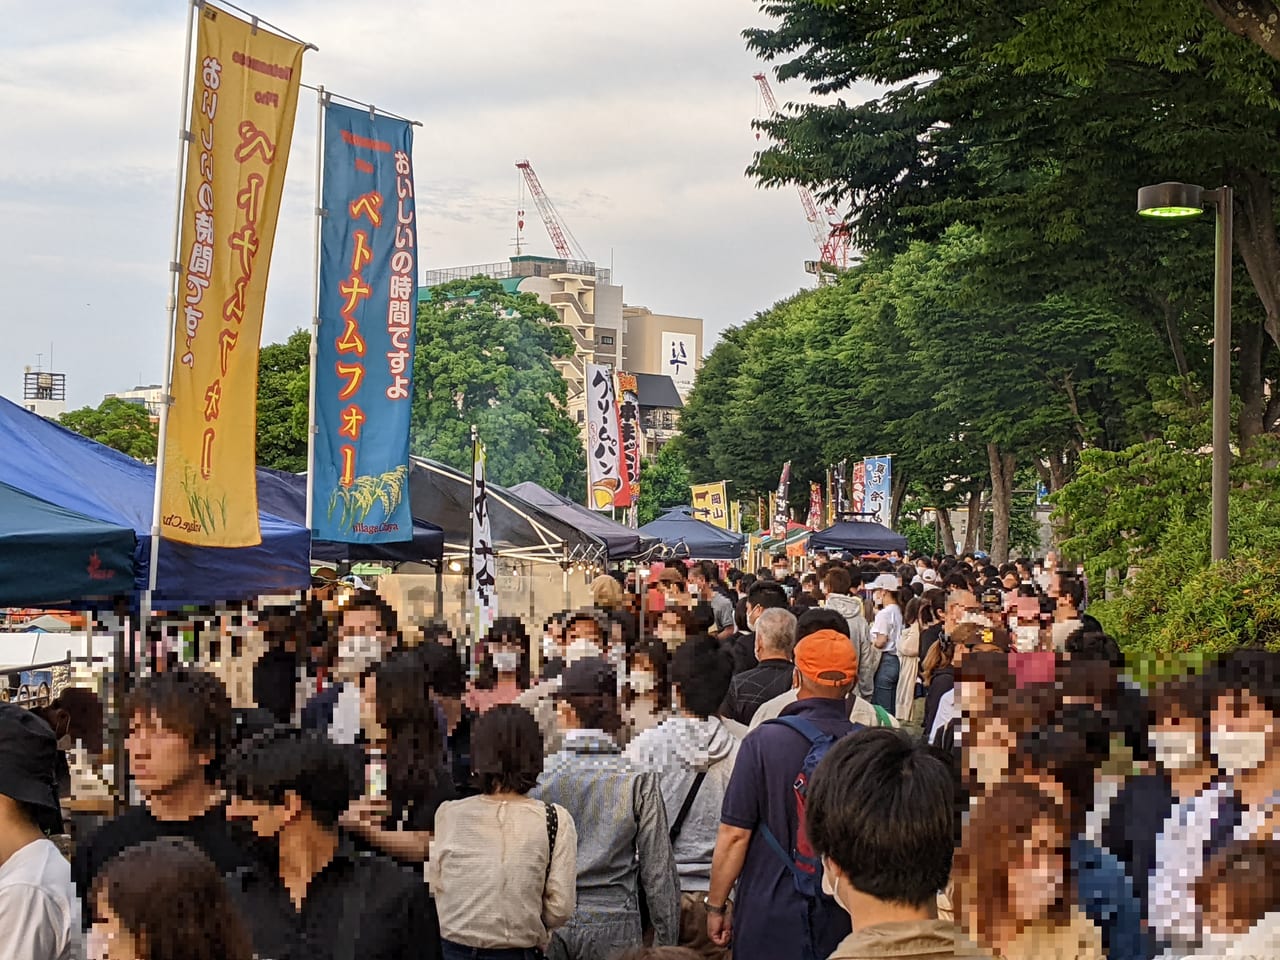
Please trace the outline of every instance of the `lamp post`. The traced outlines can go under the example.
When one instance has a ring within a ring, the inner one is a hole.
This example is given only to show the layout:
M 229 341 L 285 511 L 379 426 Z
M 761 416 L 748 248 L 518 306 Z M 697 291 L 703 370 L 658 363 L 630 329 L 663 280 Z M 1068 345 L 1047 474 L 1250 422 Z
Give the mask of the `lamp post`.
M 1138 214 L 1152 219 L 1183 220 L 1201 216 L 1207 206 L 1212 206 L 1216 212 L 1212 408 L 1211 557 L 1214 562 L 1228 558 L 1228 523 L 1230 452 L 1230 400 L 1231 302 L 1232 290 L 1233 190 L 1226 185 L 1214 190 L 1206 190 L 1196 185 L 1174 182 L 1141 187 L 1138 192 Z

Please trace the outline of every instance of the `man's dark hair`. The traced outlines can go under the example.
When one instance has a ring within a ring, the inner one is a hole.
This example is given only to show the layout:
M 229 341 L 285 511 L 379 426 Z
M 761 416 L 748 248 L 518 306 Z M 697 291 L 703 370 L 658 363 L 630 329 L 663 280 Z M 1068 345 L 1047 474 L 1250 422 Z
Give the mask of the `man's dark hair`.
M 1074 608 L 1079 611 L 1083 608 L 1086 594 L 1085 585 L 1080 578 L 1071 574 L 1061 574 L 1059 578 L 1059 593 L 1070 600 Z
M 957 590 L 970 590 L 971 586 L 968 578 L 962 574 L 957 572 L 953 572 L 946 575 L 942 584 L 944 591 Z
M 740 632 L 746 632 L 748 629 L 747 610 L 748 602 L 746 597 L 739 598 L 735 605 L 735 627 Z
M 835 863 L 858 891 L 881 901 L 917 907 L 931 902 L 946 885 L 951 871 L 954 836 L 954 778 L 947 761 L 930 748 L 895 730 L 863 729 L 846 736 L 832 746 L 816 770 L 808 790 L 806 811 L 808 835 L 815 849 Z
M 701 560 L 694 565 L 691 572 L 700 572 L 702 576 L 708 583 L 717 584 L 720 582 L 720 577 L 719 568 L 715 561 L 709 560 Z
M 728 691 L 733 674 L 734 664 L 732 655 L 714 638 L 703 636 L 688 639 L 676 649 L 670 669 L 672 682 L 678 685 L 684 708 L 703 720 L 716 714 Z
M 295 793 L 318 823 L 326 827 L 334 827 L 351 802 L 363 793 L 363 757 L 361 748 L 335 744 L 317 732 L 277 726 L 256 736 L 237 749 L 228 759 L 228 782 L 233 793 L 245 799 L 276 805 L 284 804 L 286 793 Z
M 797 643 L 809 635 L 822 630 L 833 630 L 846 636 L 850 636 L 848 621 L 843 615 L 834 610 L 818 607 L 812 607 L 799 615 L 797 622 L 797 632 L 796 637 Z
M 1268 711 L 1280 717 L 1280 654 L 1258 647 L 1246 647 L 1233 650 L 1223 656 L 1206 670 L 1205 675 L 1211 698 L 1211 704 L 1222 696 L 1240 692 L 1250 693 L 1258 699 Z
M 376 612 L 378 629 L 390 637 L 399 637 L 398 618 L 393 607 L 380 595 L 368 588 L 356 590 L 340 602 L 337 614 L 339 622 L 349 612 L 359 610 L 372 610 Z
M 852 579 L 848 570 L 841 567 L 829 567 L 825 573 L 824 584 L 828 594 L 847 595 L 852 584 Z
M 1065 650 L 1073 659 L 1104 661 L 1117 671 L 1125 667 L 1125 657 L 1117 642 L 1110 635 L 1096 630 L 1083 629 L 1075 631 L 1066 641 Z
M 414 651 L 421 661 L 425 670 L 430 688 L 437 696 L 449 698 L 461 698 L 466 690 L 466 669 L 459 654 L 452 648 L 436 641 L 429 641 L 418 646 Z
M 233 724 L 231 703 L 222 681 L 212 673 L 192 668 L 180 668 L 143 677 L 124 702 L 126 722 L 139 715 L 156 717 L 165 729 L 178 733 L 190 740 L 193 750 L 207 750 L 213 757 L 205 770 L 206 779 L 211 783 L 216 783 L 221 773 L 223 756 L 231 740 Z
M 486 795 L 501 791 L 525 794 L 535 786 L 544 766 L 544 747 L 540 729 L 531 714 L 522 707 L 512 704 L 504 704 L 493 707 L 477 718 L 473 726 L 471 747 L 472 773 L 477 787 Z
M 790 605 L 786 592 L 780 584 L 771 580 L 758 580 L 751 588 L 747 594 L 748 605 L 758 606 L 763 609 L 778 608 L 786 608 Z

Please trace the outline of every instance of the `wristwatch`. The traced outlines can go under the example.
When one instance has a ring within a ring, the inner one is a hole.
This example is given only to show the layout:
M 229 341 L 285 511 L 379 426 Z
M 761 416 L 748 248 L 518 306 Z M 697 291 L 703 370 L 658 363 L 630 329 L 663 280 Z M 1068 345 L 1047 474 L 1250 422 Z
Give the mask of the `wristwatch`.
M 716 906 L 710 903 L 709 895 L 704 895 L 703 902 L 707 912 L 716 915 L 726 915 L 729 905 L 727 901 L 723 904 Z

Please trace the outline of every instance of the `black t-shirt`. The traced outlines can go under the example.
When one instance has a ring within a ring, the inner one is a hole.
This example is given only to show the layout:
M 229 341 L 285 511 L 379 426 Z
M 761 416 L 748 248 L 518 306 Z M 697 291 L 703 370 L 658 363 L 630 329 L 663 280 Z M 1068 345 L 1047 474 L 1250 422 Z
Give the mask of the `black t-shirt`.
M 228 824 L 223 806 L 218 805 L 201 815 L 188 820 L 162 821 L 153 816 L 147 806 L 132 807 L 115 819 L 107 822 L 82 843 L 78 843 L 72 865 L 72 876 L 83 905 L 83 920 L 88 926 L 93 916 L 90 894 L 94 881 L 105 865 L 118 854 L 135 845 L 164 837 L 189 839 L 212 860 L 220 874 L 227 875 L 255 864 L 249 837 L 241 836 L 241 829 Z
M 437 960 L 441 955 L 438 922 L 420 871 L 404 867 L 387 857 L 361 851 L 343 834 L 334 857 L 310 882 L 300 911 L 295 906 L 276 873 L 259 867 L 240 871 L 228 882 L 234 902 L 249 927 L 257 955 L 275 960 Z

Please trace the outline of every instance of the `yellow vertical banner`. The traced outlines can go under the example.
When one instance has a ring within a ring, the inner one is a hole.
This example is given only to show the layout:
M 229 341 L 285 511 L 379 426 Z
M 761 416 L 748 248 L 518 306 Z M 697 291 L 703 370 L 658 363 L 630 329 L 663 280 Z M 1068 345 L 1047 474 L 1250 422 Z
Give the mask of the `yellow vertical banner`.
M 725 481 L 715 483 L 691 485 L 691 504 L 694 517 L 714 525 L 722 529 L 729 529 L 730 519 Z
M 258 358 L 268 271 L 294 125 L 304 45 L 206 4 L 200 7 L 183 202 L 174 353 L 161 494 L 162 531 L 164 538 L 202 546 L 239 547 L 260 544 L 256 484 L 256 405 Z

